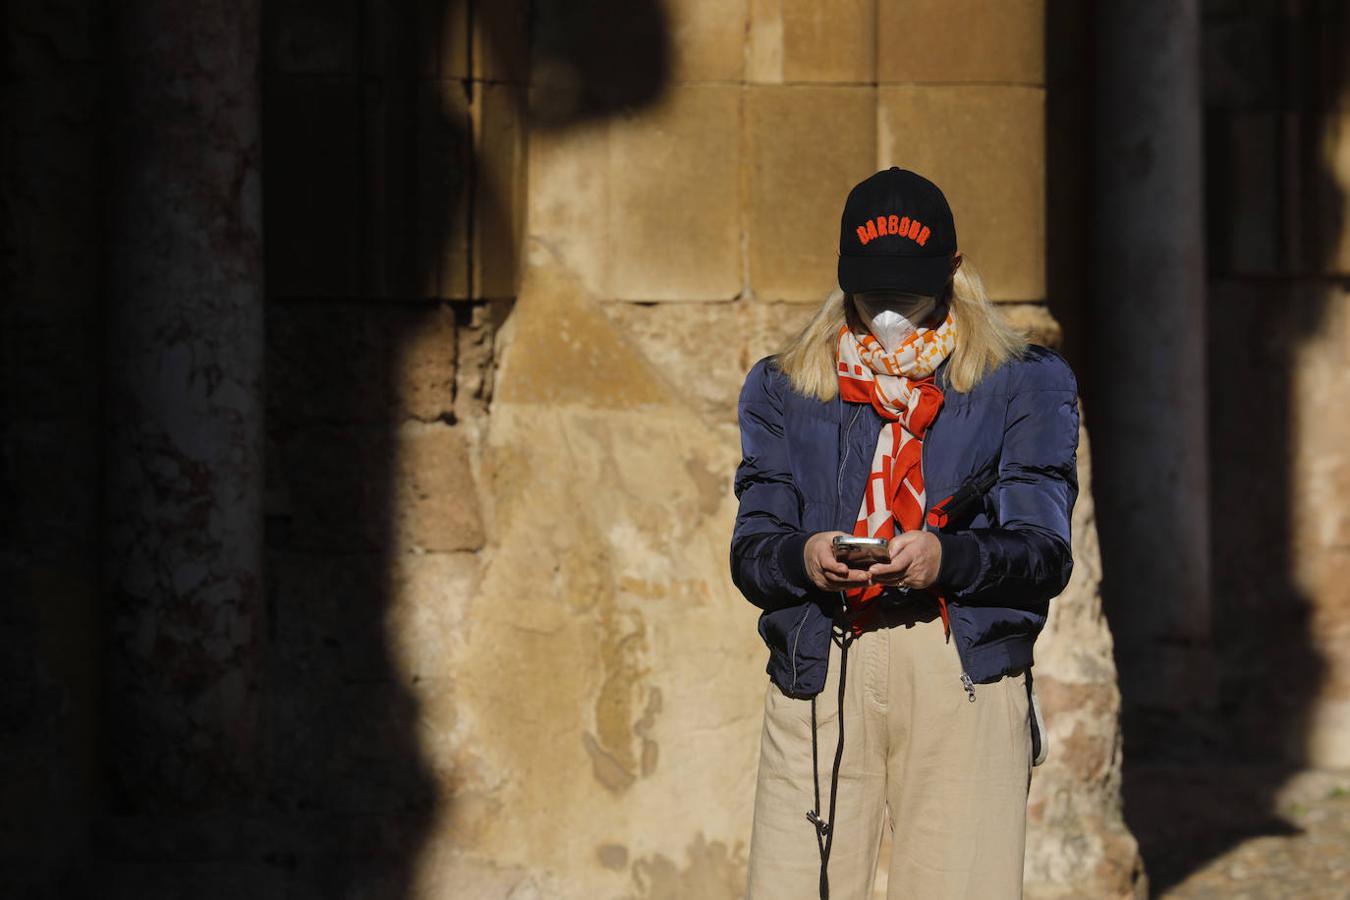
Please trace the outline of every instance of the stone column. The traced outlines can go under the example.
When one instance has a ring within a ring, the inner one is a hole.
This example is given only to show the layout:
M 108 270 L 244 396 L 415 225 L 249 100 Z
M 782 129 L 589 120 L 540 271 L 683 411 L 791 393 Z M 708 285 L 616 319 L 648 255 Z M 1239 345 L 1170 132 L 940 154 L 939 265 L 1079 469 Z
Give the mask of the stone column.
M 1212 696 L 1212 667 L 1209 663 L 1210 603 L 1206 423 L 1205 269 L 1198 16 L 1196 0 L 1148 0 L 1129 4 L 1099 3 L 1096 24 L 1092 352 L 1097 373 L 1091 425 L 1095 429 L 1106 610 L 1115 636 L 1126 709 L 1194 709 Z
M 111 812 L 202 810 L 233 803 L 249 786 L 255 755 L 263 612 L 262 570 L 263 420 L 262 400 L 263 300 L 259 164 L 258 1 L 209 0 L 186 7 L 163 0 L 131 0 L 115 5 L 108 226 L 105 388 L 104 732 Z

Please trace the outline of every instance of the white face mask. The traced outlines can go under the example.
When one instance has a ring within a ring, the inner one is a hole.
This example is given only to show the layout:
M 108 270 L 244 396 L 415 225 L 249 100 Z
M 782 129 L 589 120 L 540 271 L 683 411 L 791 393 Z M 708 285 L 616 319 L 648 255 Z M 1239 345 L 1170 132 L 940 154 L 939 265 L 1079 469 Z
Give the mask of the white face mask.
M 938 298 L 913 295 L 876 293 L 854 295 L 856 306 L 861 317 L 871 332 L 888 352 L 892 352 L 932 313 Z

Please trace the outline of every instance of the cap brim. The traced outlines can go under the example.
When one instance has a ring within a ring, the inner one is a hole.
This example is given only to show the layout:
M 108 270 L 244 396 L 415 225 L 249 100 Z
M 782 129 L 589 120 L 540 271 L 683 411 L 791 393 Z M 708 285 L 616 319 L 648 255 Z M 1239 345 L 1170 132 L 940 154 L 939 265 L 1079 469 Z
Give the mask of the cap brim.
M 929 296 L 935 296 L 941 293 L 951 275 L 951 260 L 945 256 L 929 257 L 866 255 L 839 255 L 838 280 L 842 291 L 852 294 L 871 291 L 892 290 Z

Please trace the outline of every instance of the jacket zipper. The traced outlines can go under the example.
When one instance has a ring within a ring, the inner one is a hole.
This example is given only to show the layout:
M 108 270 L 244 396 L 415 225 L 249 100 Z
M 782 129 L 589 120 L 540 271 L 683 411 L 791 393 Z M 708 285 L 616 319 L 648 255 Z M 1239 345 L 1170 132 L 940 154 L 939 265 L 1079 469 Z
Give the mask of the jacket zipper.
M 841 501 L 843 466 L 847 462 L 849 448 L 848 437 L 862 406 L 858 406 L 843 437 L 845 451 L 843 460 L 839 465 L 837 483 L 836 502 L 832 524 L 837 522 L 839 505 Z M 809 602 L 794 632 L 792 647 L 790 654 L 793 674 L 793 689 L 796 689 L 798 679 L 797 668 L 797 650 L 800 634 L 810 611 Z M 839 591 L 842 604 L 846 598 L 845 592 Z M 843 409 L 842 400 L 836 399 L 840 406 L 841 418 Z
M 957 616 L 949 615 L 951 629 L 953 638 L 956 642 L 956 646 L 958 657 L 962 670 L 960 678 L 962 685 L 968 696 L 968 701 L 974 702 L 976 698 L 972 680 L 967 670 L 968 666 L 962 649 L 961 636 L 957 633 Z M 921 530 L 930 531 L 927 520 L 928 510 L 931 500 L 925 490 L 925 507 L 923 511 Z M 921 468 L 924 473 L 929 472 L 926 459 L 929 441 L 925 439 L 921 446 Z
M 834 485 L 834 518 L 829 520 L 831 525 L 840 518 L 840 495 L 844 489 L 844 464 L 848 459 L 848 435 L 853 429 L 853 422 L 857 422 L 857 415 L 864 410 L 860 405 L 853 413 L 853 420 L 849 422 L 848 428 L 844 435 L 844 463 L 840 463 L 840 470 L 837 481 Z M 802 617 L 792 634 L 792 690 L 796 691 L 796 645 L 802 636 L 802 627 L 806 627 L 806 617 L 811 614 L 811 608 L 808 602 L 806 608 L 802 613 Z M 840 408 L 840 413 L 844 412 L 844 403 L 840 399 L 836 399 Z M 844 591 L 840 591 L 840 601 L 844 600 Z
M 837 524 L 840 505 L 842 501 L 842 480 L 845 466 L 848 460 L 851 449 L 850 439 L 852 429 L 862 409 L 862 405 L 856 405 L 854 414 L 843 436 L 844 452 L 842 459 L 838 466 L 836 500 L 832 524 Z M 845 589 L 838 592 L 840 597 L 841 609 L 847 610 L 847 593 Z

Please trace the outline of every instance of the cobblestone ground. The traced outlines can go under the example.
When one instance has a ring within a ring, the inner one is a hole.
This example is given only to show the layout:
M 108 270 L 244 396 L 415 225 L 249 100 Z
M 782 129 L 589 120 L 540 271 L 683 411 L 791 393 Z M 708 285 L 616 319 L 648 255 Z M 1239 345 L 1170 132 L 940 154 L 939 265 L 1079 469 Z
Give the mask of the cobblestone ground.
M 1293 898 L 1350 898 L 1350 772 L 1303 771 L 1291 772 L 1254 767 L 1175 765 L 1135 767 L 1127 770 L 1127 819 L 1140 841 L 1154 897 L 1177 900 L 1282 900 Z

